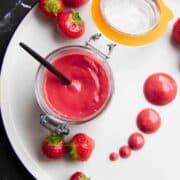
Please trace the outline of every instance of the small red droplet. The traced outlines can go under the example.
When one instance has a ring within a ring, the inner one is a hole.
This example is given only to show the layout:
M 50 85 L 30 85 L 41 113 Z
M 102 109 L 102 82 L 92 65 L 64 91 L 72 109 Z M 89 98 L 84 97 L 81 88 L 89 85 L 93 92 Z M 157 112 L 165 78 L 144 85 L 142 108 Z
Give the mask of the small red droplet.
M 144 137 L 141 133 L 137 132 L 135 133 L 134 133 L 130 136 L 128 141 L 130 148 L 134 150 L 138 150 L 142 148 L 143 147 L 145 142 Z
M 131 153 L 131 148 L 127 145 L 123 146 L 122 146 L 119 151 L 119 155 L 123 158 L 127 158 L 130 157 Z
M 137 125 L 139 129 L 143 132 L 148 134 L 156 132 L 159 128 L 161 124 L 161 120 L 160 116 L 158 112 L 152 109 L 145 109 L 143 110 L 138 114 L 137 119 Z
M 114 152 L 112 152 L 109 157 L 110 160 L 112 161 L 116 161 L 118 158 L 118 153 Z

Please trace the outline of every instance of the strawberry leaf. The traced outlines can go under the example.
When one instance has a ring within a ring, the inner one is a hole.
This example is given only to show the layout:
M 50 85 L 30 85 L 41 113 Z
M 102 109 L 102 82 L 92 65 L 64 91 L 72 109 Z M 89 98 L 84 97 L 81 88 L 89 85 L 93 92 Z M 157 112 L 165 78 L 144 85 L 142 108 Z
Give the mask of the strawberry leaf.
M 63 138 L 63 135 L 53 134 L 52 134 L 50 135 L 45 139 L 49 142 L 47 143 L 49 143 L 53 145 L 56 145 L 62 142 Z
M 82 24 L 83 22 L 83 21 L 79 13 L 79 12 L 73 10 L 72 13 L 72 17 L 73 21 L 77 24 Z
M 91 179 L 84 175 L 80 177 L 79 180 L 89 180 Z
M 61 6 L 58 0 L 49 0 L 46 2 L 46 6 L 48 10 L 56 16 L 57 16 L 60 10 L 61 10 Z
M 67 148 L 69 156 L 71 159 L 76 160 L 78 157 L 77 151 L 75 145 L 72 143 L 68 145 Z

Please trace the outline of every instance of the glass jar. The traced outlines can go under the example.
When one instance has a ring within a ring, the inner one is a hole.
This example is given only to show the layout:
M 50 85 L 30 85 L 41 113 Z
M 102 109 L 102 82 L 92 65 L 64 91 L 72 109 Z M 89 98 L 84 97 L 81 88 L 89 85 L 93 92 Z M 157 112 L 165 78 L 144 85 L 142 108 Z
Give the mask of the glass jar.
M 90 42 L 87 42 L 85 46 L 76 45 L 68 46 L 63 47 L 53 51 L 46 58 L 46 60 L 52 64 L 55 61 L 60 57 L 63 57 L 63 55 L 67 55 L 72 53 L 81 52 L 84 54 L 92 56 L 99 63 L 106 73 L 107 76 L 109 81 L 109 91 L 107 96 L 101 107 L 94 112 L 88 116 L 84 117 L 81 119 L 77 119 L 66 116 L 62 114 L 57 113 L 53 107 L 49 104 L 44 92 L 44 82 L 45 74 L 47 73 L 47 69 L 45 68 L 41 65 L 38 69 L 36 76 L 35 87 L 35 93 L 37 101 L 42 111 L 41 120 L 41 124 L 50 130 L 60 134 L 60 133 L 67 134 L 69 133 L 69 129 L 67 127 L 68 124 L 80 124 L 94 119 L 99 115 L 106 109 L 111 98 L 113 93 L 113 79 L 111 69 L 106 59 L 109 58 L 108 55 L 106 55 L 100 51 L 90 44 Z M 63 85 L 66 86 L 68 85 Z
M 150 0 L 120 0 L 122 1 L 116 0 L 110 0 L 112 1 L 107 0 L 103 0 L 101 3 L 101 10 L 105 19 L 108 23 L 110 25 L 115 29 L 122 33 L 128 34 L 131 35 L 140 35 L 145 34 L 151 31 L 156 27 L 159 21 L 160 17 L 160 11 L 159 6 L 156 1 Z
M 163 34 L 167 28 L 169 21 L 173 19 L 173 14 L 171 10 L 166 6 L 163 0 L 92 0 L 91 13 L 95 24 L 101 33 L 113 41 L 120 44 L 131 46 L 141 46 L 152 42 L 159 38 Z

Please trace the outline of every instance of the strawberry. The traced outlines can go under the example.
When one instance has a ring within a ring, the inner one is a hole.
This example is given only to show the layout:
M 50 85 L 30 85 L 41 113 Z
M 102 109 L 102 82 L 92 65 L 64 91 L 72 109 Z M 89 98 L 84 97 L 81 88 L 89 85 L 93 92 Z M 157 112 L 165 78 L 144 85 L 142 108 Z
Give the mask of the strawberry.
M 89 180 L 91 179 L 87 177 L 84 173 L 78 171 L 76 172 L 71 176 L 69 180 Z
M 64 2 L 67 6 L 75 8 L 77 8 L 85 4 L 88 0 L 64 0 Z
M 39 7 L 44 14 L 49 17 L 57 17 L 60 12 L 61 14 L 62 10 L 63 12 L 64 6 L 63 0 L 40 0 L 39 3 Z
M 80 134 L 77 134 L 72 138 L 70 142 L 67 146 L 68 154 L 69 156 L 72 160 L 87 161 L 90 157 L 93 151 L 95 144 L 94 140 L 87 135 L 83 133 L 78 133 Z
M 54 134 L 50 134 L 52 135 L 47 136 L 43 142 L 42 145 L 42 151 L 48 158 L 53 159 L 58 159 L 64 157 L 66 152 L 65 144 L 64 142 L 63 135 Z
M 171 36 L 173 41 L 180 45 L 180 18 L 178 18 L 173 27 L 172 36 Z
M 65 35 L 70 38 L 79 38 L 84 33 L 85 29 L 85 25 L 82 19 L 77 11 L 71 10 L 73 11 L 64 12 L 60 13 L 58 17 L 57 24 L 58 30 L 64 33 L 64 35 Z

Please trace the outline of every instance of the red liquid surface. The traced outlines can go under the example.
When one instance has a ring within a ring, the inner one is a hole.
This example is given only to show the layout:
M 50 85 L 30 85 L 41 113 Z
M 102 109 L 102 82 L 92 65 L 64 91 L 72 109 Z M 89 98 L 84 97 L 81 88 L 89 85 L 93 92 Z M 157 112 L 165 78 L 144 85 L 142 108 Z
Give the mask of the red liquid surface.
M 48 104 L 51 108 L 58 116 L 63 117 L 70 120 L 79 121 L 83 120 L 92 116 L 105 105 L 109 97 L 110 93 L 110 80 L 106 70 L 103 64 L 92 55 L 89 53 L 78 51 L 77 52 L 73 52 L 65 54 L 54 60 L 52 64 L 69 78 L 72 82 L 70 85 L 66 85 L 50 72 L 46 72 L 43 83 L 44 83 L 44 92 L 45 98 Z
M 168 104 L 174 100 L 176 96 L 177 92 L 177 86 L 175 81 L 172 77 L 167 74 L 163 73 L 158 73 L 151 75 L 146 81 L 144 87 L 144 92 L 145 96 L 149 102 L 150 102 L 155 105 L 159 105 L 160 106 Z

